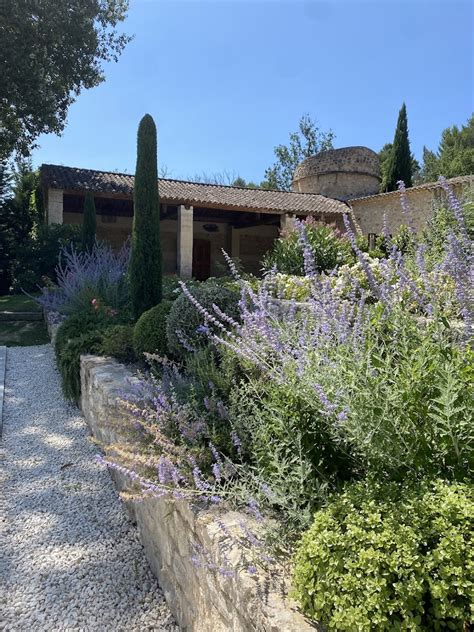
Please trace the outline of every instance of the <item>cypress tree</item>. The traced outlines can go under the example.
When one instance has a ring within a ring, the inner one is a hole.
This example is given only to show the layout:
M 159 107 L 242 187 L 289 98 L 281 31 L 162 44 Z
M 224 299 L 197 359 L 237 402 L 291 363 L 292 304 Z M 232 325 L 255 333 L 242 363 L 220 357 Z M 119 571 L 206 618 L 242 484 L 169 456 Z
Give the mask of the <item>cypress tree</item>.
M 406 187 L 412 187 L 412 161 L 409 143 L 406 106 L 404 102 L 399 113 L 388 171 L 387 178 L 387 190 L 392 191 L 397 190 L 397 181 L 403 180 Z
M 84 205 L 83 222 L 81 236 L 81 243 L 83 250 L 91 251 L 94 245 L 96 238 L 96 212 L 93 194 L 88 191 L 85 195 Z
M 137 158 L 134 189 L 134 211 L 132 237 L 132 246 L 130 266 L 130 278 L 132 305 L 134 315 L 137 319 L 143 312 L 160 303 L 162 296 L 162 260 L 160 236 L 159 198 L 158 187 L 157 158 L 157 138 L 156 127 L 152 117 L 147 114 L 141 120 L 138 131 L 137 146 Z

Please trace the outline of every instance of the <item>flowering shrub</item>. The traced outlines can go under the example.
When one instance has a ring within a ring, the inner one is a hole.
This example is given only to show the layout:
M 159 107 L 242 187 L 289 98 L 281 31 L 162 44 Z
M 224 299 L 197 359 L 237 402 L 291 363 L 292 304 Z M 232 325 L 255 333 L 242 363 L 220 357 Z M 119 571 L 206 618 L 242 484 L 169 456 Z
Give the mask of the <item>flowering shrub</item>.
M 81 252 L 73 245 L 63 250 L 56 270 L 57 282 L 57 287 L 53 288 L 47 286 L 42 289 L 42 295 L 36 299 L 44 308 L 66 314 L 70 314 L 80 311 L 88 311 L 97 305 L 107 306 L 114 310 L 121 310 L 127 305 L 129 294 L 126 275 L 129 257 L 129 248 L 127 244 L 116 254 L 109 245 L 97 241 L 93 248 L 90 252 Z
M 329 227 L 325 224 L 317 223 L 313 218 L 309 217 L 304 222 L 298 223 L 292 228 L 283 234 L 275 243 L 272 249 L 263 259 L 263 266 L 266 271 L 274 269 L 284 274 L 305 276 L 304 250 L 301 246 L 302 235 L 307 243 L 311 254 L 311 258 L 315 271 L 321 272 L 330 271 L 340 265 L 354 261 L 349 241 L 338 233 L 337 229 Z
M 457 478 L 472 475 L 474 467 L 474 438 L 471 412 L 474 406 L 472 353 L 470 347 L 474 309 L 472 294 L 473 246 L 463 230 L 463 214 L 458 202 L 450 195 L 449 202 L 458 230 L 449 235 L 445 257 L 438 267 L 453 287 L 457 311 L 463 318 L 464 343 L 457 341 L 458 333 L 445 318 L 442 292 L 431 281 L 425 265 L 425 246 L 412 233 L 413 255 L 406 255 L 385 235 L 390 257 L 374 265 L 360 250 L 347 220 L 348 234 L 364 275 L 364 285 L 355 277 L 349 278 L 349 292 L 340 293 L 331 278 L 315 274 L 311 248 L 303 231 L 299 236 L 312 293 L 303 312 L 291 308 L 282 320 L 273 308 L 274 275 L 268 274 L 256 292 L 249 284 L 242 283 L 241 324 L 229 321 L 200 306 L 201 317 L 215 327 L 209 337 L 216 343 L 232 351 L 248 369 L 230 420 L 239 423 L 250 461 L 264 479 L 284 484 L 288 479 L 292 455 L 297 454 L 298 468 L 305 473 L 306 497 L 297 501 L 310 509 L 318 499 L 308 481 L 314 478 L 320 484 L 333 484 L 347 476 L 360 476 L 371 472 L 397 479 L 413 472 Z M 344 465 L 333 477 L 331 473 L 338 462 Z M 369 292 L 374 299 L 372 304 L 367 300 Z
M 474 493 L 471 485 L 438 482 L 413 486 L 356 484 L 335 499 L 325 508 L 317 512 L 313 524 L 304 536 L 296 554 L 294 574 L 296 593 L 306 614 L 324 624 L 331 630 L 343 631 L 398 630 L 467 630 L 473 616 L 474 590 Z
M 294 300 L 299 302 L 304 301 L 311 295 L 311 291 L 312 283 L 309 277 L 286 274 L 278 272 L 272 274 L 272 279 L 274 283 L 274 294 L 276 298 L 287 300 Z
M 293 297 L 284 315 L 274 308 L 281 275 L 272 269 L 257 286 L 240 278 L 240 298 L 237 311 L 233 295 L 228 309 L 216 299 L 223 288 L 201 293 L 182 285 L 182 293 L 174 304 L 168 320 L 168 337 L 175 336 L 175 350 L 183 343 L 198 350 L 184 355 L 184 371 L 165 361 L 162 378 L 146 381 L 129 406 L 140 432 L 148 438 L 141 455 L 116 448 L 106 461 L 135 480 L 144 494 L 194 499 L 213 504 L 229 503 L 245 507 L 250 516 L 260 521 L 263 510 L 276 516 L 291 537 L 310 525 L 313 513 L 350 481 L 369 478 L 395 482 L 438 478 L 448 481 L 472 481 L 474 470 L 474 388 L 473 336 L 474 306 L 473 288 L 474 252 L 461 206 L 447 189 L 453 229 L 449 229 L 442 257 L 431 261 L 427 248 L 411 228 L 403 188 L 401 198 L 410 237 L 403 240 L 403 249 L 385 232 L 383 242 L 387 257 L 376 263 L 361 249 L 346 217 L 347 238 L 358 262 L 353 274 L 344 269 L 342 289 L 336 273 L 319 274 L 305 227 L 297 223 L 295 228 L 305 272 L 306 305 L 301 310 Z M 455 610 L 431 612 L 431 601 L 413 625 L 430 621 L 457 621 Z M 267 555 L 262 541 L 243 524 L 242 536 L 261 563 Z M 433 516 L 434 496 L 422 493 L 422 515 Z M 461 323 L 453 325 L 447 317 L 444 288 L 449 287 L 449 302 Z M 408 600 L 413 597 L 413 609 L 419 608 L 419 584 L 407 585 Z M 323 613 L 337 609 L 337 598 L 328 587 Z M 373 596 L 374 611 L 381 622 L 387 607 L 384 592 L 379 605 Z M 389 497 L 383 513 L 397 515 L 396 499 Z M 292 539 L 277 537 L 273 539 L 279 549 Z M 455 586 L 454 591 L 462 603 L 464 587 Z M 432 595 L 442 601 L 439 582 Z M 406 601 L 396 605 L 404 617 Z M 450 520 L 439 529 L 443 538 Z M 406 523 L 415 533 L 418 523 Z M 237 271 L 230 260 L 230 268 L 238 279 Z M 311 591 L 311 576 L 304 583 Z M 434 565 L 425 572 L 438 573 Z

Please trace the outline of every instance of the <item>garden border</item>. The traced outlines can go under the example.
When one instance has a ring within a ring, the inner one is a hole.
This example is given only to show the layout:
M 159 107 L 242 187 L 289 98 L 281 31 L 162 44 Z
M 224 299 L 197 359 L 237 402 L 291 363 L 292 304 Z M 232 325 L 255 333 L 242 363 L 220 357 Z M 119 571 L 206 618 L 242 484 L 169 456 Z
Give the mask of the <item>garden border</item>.
M 129 516 L 136 523 L 147 559 L 163 590 L 170 609 L 183 630 L 197 632 L 305 632 L 321 628 L 309 622 L 298 610 L 293 601 L 276 590 L 276 585 L 282 578 L 260 573 L 255 576 L 242 571 L 231 577 L 221 575 L 218 569 L 227 563 L 238 564 L 241 556 L 239 549 L 227 541 L 227 537 L 215 522 L 216 510 L 200 510 L 185 500 L 173 500 L 152 497 L 145 499 L 131 499 L 124 503 Z M 81 357 L 81 407 L 92 435 L 107 454 L 107 446 L 121 444 L 131 448 L 138 447 L 139 439 L 130 414 L 121 400 L 125 391 L 137 381 L 129 369 L 110 358 L 85 355 Z M 219 512 L 219 517 L 229 531 L 239 532 L 243 516 L 236 512 Z M 114 470 L 111 474 L 117 490 L 133 493 L 133 486 L 126 476 Z M 206 551 L 206 563 L 192 561 L 193 548 Z M 209 569 L 209 560 L 216 570 Z

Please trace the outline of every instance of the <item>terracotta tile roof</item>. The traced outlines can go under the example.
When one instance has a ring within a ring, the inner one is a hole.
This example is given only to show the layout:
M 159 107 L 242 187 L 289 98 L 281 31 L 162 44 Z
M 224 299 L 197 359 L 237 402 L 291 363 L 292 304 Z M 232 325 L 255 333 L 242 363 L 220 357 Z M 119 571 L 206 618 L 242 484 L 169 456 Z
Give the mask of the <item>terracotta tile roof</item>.
M 350 211 L 347 205 L 342 202 L 316 194 L 291 192 L 199 183 L 161 178 L 158 183 L 161 201 L 170 204 L 182 204 L 236 210 L 276 213 L 290 213 L 303 214 L 323 213 L 342 214 Z M 80 191 L 89 190 L 99 193 L 133 195 L 134 176 L 128 174 L 109 172 L 47 164 L 43 164 L 40 169 L 43 183 L 53 188 L 58 188 L 70 191 Z
M 474 175 L 466 175 L 447 179 L 447 181 L 451 186 L 462 185 L 467 185 L 474 186 Z M 382 199 L 388 196 L 399 196 L 399 191 L 392 191 L 388 192 L 348 199 L 348 204 L 361 200 L 365 200 L 370 198 L 377 199 Z M 438 189 L 441 185 L 436 181 L 411 187 L 406 191 L 408 193 L 426 190 L 433 190 Z

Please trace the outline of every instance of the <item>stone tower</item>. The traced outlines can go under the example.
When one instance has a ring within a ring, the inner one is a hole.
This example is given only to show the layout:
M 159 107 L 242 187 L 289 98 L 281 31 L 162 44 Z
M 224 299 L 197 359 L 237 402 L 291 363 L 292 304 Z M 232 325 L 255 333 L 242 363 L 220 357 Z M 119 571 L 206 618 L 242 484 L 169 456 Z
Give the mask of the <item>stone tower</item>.
M 323 151 L 302 161 L 295 170 L 293 182 L 293 190 L 297 192 L 312 193 L 317 193 L 334 199 L 345 200 L 379 193 L 380 177 L 380 168 L 378 154 L 369 148 L 360 146 Z

